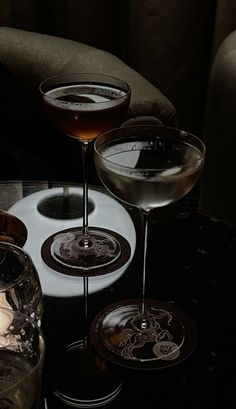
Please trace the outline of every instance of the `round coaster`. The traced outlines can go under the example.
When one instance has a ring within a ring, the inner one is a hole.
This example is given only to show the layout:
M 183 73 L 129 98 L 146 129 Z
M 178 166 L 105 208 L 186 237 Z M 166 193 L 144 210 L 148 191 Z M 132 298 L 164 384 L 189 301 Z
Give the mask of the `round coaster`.
M 59 234 L 69 232 L 82 231 L 80 227 L 66 229 L 56 233 L 47 238 L 44 242 L 41 248 L 41 255 L 43 260 L 49 267 L 58 272 L 66 275 L 83 277 L 84 276 L 93 276 L 104 275 L 112 272 L 117 270 L 123 266 L 129 259 L 131 254 L 131 248 L 129 243 L 126 239 L 116 232 L 107 229 L 95 227 L 90 226 L 90 231 L 96 230 L 96 232 L 104 232 L 108 234 L 112 235 L 118 240 L 121 249 L 121 253 L 119 257 L 113 262 L 99 268 L 85 269 L 84 270 L 63 265 L 54 258 L 51 253 L 51 248 L 55 238 Z
M 91 342 L 96 350 L 105 358 L 118 365 L 131 369 L 154 370 L 162 369 L 177 365 L 190 356 L 196 348 L 198 340 L 198 332 L 195 324 L 187 314 L 172 304 L 156 300 L 145 299 L 145 305 L 153 307 L 157 309 L 161 309 L 169 313 L 178 320 L 182 327 L 184 332 L 184 337 L 179 349 L 176 349 L 174 344 L 174 352 L 167 355 L 164 354 L 162 359 L 161 354 L 168 349 L 173 348 L 172 343 L 163 339 L 157 342 L 153 348 L 155 348 L 155 354 L 159 354 L 159 359 L 147 361 L 144 360 L 124 358 L 117 354 L 112 352 L 110 348 L 106 346 L 101 333 L 101 327 L 108 317 L 112 315 L 116 318 L 119 314 L 119 310 L 125 309 L 127 306 L 140 304 L 140 299 L 132 299 L 128 300 L 123 300 L 117 303 L 112 304 L 101 311 L 97 314 L 92 322 L 90 332 Z M 133 335 L 130 330 L 128 342 L 135 344 L 137 337 L 140 343 L 142 342 L 140 331 L 133 331 Z M 143 342 L 147 343 L 153 340 L 144 335 Z M 118 325 L 118 323 L 114 321 L 114 325 Z M 115 341 L 119 343 L 119 339 Z M 150 337 L 150 332 L 147 336 Z

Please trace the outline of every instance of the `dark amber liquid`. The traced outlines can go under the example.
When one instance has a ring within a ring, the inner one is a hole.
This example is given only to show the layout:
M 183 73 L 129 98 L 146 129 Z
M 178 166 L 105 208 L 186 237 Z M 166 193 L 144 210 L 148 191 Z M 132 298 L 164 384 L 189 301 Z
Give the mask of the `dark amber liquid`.
M 108 86 L 99 84 L 83 84 L 85 83 L 54 88 L 44 95 L 45 108 L 48 115 L 58 129 L 68 135 L 86 142 L 95 139 L 100 133 L 120 125 L 125 118 L 128 108 L 130 97 L 125 92 L 118 88 Z

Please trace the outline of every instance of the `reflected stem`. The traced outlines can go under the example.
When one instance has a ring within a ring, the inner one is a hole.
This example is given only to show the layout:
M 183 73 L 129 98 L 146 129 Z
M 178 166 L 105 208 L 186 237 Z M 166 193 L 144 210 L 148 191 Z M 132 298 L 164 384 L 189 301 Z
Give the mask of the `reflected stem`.
M 83 288 L 84 306 L 84 317 L 85 323 L 84 340 L 84 346 L 86 347 L 88 344 L 89 333 L 88 314 L 88 276 L 86 275 L 87 276 L 83 276 Z

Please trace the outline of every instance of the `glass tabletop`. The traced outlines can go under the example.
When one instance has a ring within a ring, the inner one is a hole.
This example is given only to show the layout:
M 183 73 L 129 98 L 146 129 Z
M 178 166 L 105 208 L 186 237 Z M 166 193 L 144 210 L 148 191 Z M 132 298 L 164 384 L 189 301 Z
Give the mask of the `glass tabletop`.
M 148 298 L 160 299 L 174 305 L 187 313 L 197 325 L 199 338 L 196 350 L 188 359 L 179 365 L 161 371 L 142 371 L 133 369 L 121 368 L 122 378 L 124 379 L 122 391 L 110 407 L 114 409 L 127 405 L 150 409 L 156 406 L 156 402 L 164 408 L 174 407 L 179 408 L 207 409 L 215 407 L 219 401 L 224 402 L 223 406 L 231 409 L 235 405 L 234 382 L 234 370 L 236 363 L 234 351 L 236 329 L 235 308 L 236 289 L 233 278 L 236 262 L 236 228 L 180 203 L 153 212 L 150 219 L 147 288 Z M 54 399 L 50 386 L 54 375 L 54 368 L 58 368 L 58 351 L 71 342 L 83 332 L 83 302 L 80 291 L 71 293 L 53 295 L 46 291 L 44 295 L 44 315 L 42 324 L 47 343 L 45 388 L 47 395 L 48 408 L 63 409 Z M 108 306 L 121 300 L 140 296 L 141 283 L 139 278 L 141 269 L 141 227 L 139 213 L 134 209 L 122 205 L 122 214 L 116 222 L 120 229 L 127 227 L 127 222 L 122 222 L 125 215 L 129 216 L 129 240 L 133 239 L 134 248 L 132 258 L 125 268 L 125 272 L 112 281 L 101 285 L 98 291 L 92 291 L 89 303 L 89 318 L 91 322 L 97 313 Z M 49 184 L 45 182 L 17 182 L 0 182 L 0 209 L 19 212 L 18 204 L 30 197 L 37 197 L 62 188 L 61 184 Z M 27 210 L 24 206 L 21 216 L 25 221 L 30 234 L 26 244 L 31 252 L 28 241 L 37 243 L 38 230 L 42 228 L 43 216 L 36 220 L 37 228 L 32 229 L 27 222 Z M 111 197 L 103 189 L 95 188 L 95 192 L 103 193 L 110 201 Z M 60 228 L 63 221 L 50 220 L 51 224 Z M 70 188 L 77 188 L 75 184 L 70 184 Z M 112 203 L 106 210 L 114 208 Z M 73 282 L 72 288 L 79 287 Z M 107 223 L 107 211 L 104 223 Z M 44 286 L 47 288 L 47 279 Z

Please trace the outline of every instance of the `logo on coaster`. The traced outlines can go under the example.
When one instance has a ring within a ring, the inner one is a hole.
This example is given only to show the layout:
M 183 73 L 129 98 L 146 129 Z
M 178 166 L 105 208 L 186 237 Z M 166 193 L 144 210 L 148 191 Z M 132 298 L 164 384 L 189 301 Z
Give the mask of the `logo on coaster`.
M 153 351 L 154 355 L 163 360 L 167 360 L 169 361 L 174 360 L 178 358 L 180 354 L 180 348 L 176 343 L 169 341 L 160 341 L 153 346 Z

